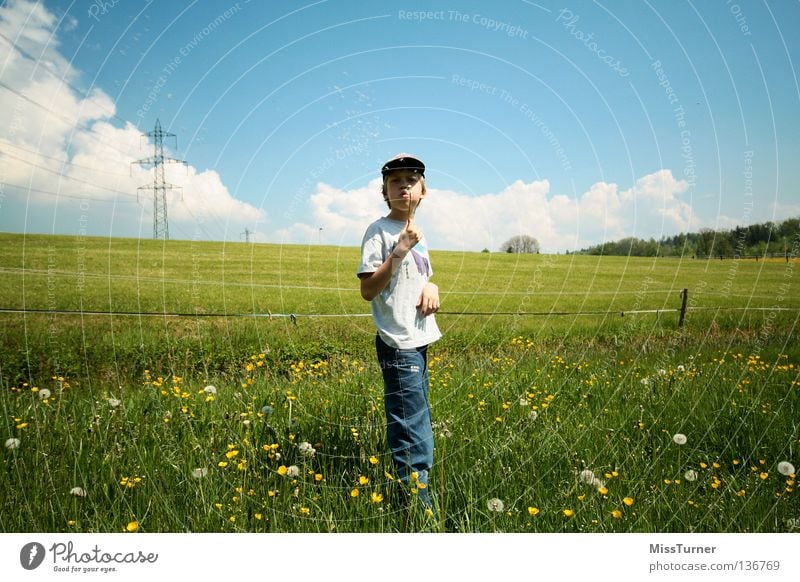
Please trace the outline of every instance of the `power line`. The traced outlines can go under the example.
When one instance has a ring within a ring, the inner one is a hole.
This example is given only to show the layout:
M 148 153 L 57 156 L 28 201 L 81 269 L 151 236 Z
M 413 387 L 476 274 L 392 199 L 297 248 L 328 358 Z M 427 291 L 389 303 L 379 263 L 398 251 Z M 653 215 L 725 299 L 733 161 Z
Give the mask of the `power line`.
M 107 170 L 85 166 L 71 162 L 65 159 L 47 155 L 33 150 L 26 149 L 3 138 L 0 138 L 4 143 L 1 144 L 4 146 L 9 146 L 27 153 L 47 159 L 55 161 L 63 165 L 68 165 L 76 168 L 83 169 L 88 171 L 106 174 L 119 177 L 130 177 L 129 175 L 116 172 L 112 172 Z
M 13 93 L 35 106 L 41 109 L 50 115 L 60 120 L 69 127 L 77 127 L 96 134 L 100 135 L 97 130 L 86 125 L 70 119 L 57 113 L 52 109 L 32 99 L 21 92 L 11 87 L 2 81 L 0 81 L 0 86 Z M 100 143 L 114 150 L 127 157 L 128 153 L 109 143 L 103 140 L 94 138 Z
M 132 196 L 129 194 L 125 194 L 109 188 L 84 180 L 82 180 L 46 167 L 41 166 L 23 158 L 14 155 L 6 151 L 0 150 L 0 154 L 4 155 L 27 164 L 43 171 L 54 174 L 62 178 L 70 180 L 114 193 L 119 193 L 128 196 Z
M 66 80 L 63 76 L 52 70 L 47 62 L 32 55 L 20 47 L 11 39 L 0 31 L 0 37 L 10 44 L 13 49 L 29 60 L 34 62 L 37 66 L 49 73 L 52 76 L 69 87 L 84 99 L 89 99 L 88 93 L 79 89 Z M 108 113 L 112 117 L 123 123 L 128 123 L 117 115 L 115 111 L 107 109 L 100 103 L 95 103 L 98 107 Z
M 14 188 L 31 192 L 35 192 L 51 196 L 90 201 L 110 203 L 138 203 L 132 200 L 124 200 L 120 201 L 115 199 L 107 198 L 94 198 L 79 194 L 70 194 L 46 190 L 4 182 L 0 182 L 0 184 Z M 122 196 L 133 197 L 133 195 L 120 192 L 115 192 L 116 195 Z

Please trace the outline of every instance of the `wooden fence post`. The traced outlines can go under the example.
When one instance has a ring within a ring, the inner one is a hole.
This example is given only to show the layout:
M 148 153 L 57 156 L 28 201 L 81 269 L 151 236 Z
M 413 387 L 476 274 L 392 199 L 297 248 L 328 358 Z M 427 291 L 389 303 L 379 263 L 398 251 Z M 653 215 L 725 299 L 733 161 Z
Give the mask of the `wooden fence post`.
M 682 298 L 678 327 L 682 327 L 684 323 L 685 316 L 687 308 L 688 293 L 688 289 L 684 288 L 680 294 Z

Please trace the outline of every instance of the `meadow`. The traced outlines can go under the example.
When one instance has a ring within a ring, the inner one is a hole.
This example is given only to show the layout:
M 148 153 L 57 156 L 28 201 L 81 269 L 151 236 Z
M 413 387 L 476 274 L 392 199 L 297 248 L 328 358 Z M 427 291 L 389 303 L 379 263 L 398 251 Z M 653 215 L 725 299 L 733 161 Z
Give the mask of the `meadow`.
M 436 451 L 430 486 L 439 511 L 433 518 L 415 504 L 416 487 L 404 488 L 395 481 L 385 441 L 381 378 L 374 356 L 374 329 L 355 277 L 359 249 L 317 245 L 303 246 L 0 234 L 0 397 L 3 470 L 0 477 L 0 530 L 7 532 L 396 532 L 400 531 L 521 532 L 800 532 L 800 506 L 795 471 L 798 462 L 800 263 L 793 261 L 713 260 L 454 252 L 431 253 L 443 309 L 437 318 L 445 336 L 431 348 L 429 365 Z M 689 290 L 684 325 L 677 325 L 682 289 Z

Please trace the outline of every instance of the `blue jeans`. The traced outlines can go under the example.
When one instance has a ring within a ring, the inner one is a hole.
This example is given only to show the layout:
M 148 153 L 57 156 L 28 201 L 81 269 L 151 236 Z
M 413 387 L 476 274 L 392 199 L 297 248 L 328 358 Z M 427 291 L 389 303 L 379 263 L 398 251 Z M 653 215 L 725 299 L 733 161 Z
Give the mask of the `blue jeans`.
M 386 344 L 380 337 L 376 335 L 376 349 L 384 380 L 384 402 L 387 421 L 387 440 L 392 453 L 393 462 L 399 477 L 404 483 L 409 484 L 412 472 L 416 472 L 418 481 L 425 484 L 426 488 L 418 490 L 419 499 L 427 506 L 431 506 L 430 497 L 427 489 L 428 473 L 433 464 L 433 435 L 428 397 L 429 377 L 427 366 L 427 346 L 408 349 L 397 349 Z

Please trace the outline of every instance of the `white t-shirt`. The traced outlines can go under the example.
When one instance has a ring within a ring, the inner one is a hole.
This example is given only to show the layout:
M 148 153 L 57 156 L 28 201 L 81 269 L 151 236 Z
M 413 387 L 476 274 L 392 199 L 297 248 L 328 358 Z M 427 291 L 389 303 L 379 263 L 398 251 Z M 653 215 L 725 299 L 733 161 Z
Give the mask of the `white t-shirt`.
M 430 344 L 440 338 L 441 334 L 433 315 L 422 317 L 417 307 L 422 290 L 433 273 L 426 243 L 424 236 L 407 255 L 392 276 L 390 283 L 371 302 L 373 318 L 381 339 L 389 345 L 401 349 L 415 348 Z M 383 217 L 368 226 L 362 242 L 362 256 L 358 274 L 375 272 L 379 266 L 385 262 L 398 242 L 399 236 L 406 223 Z

